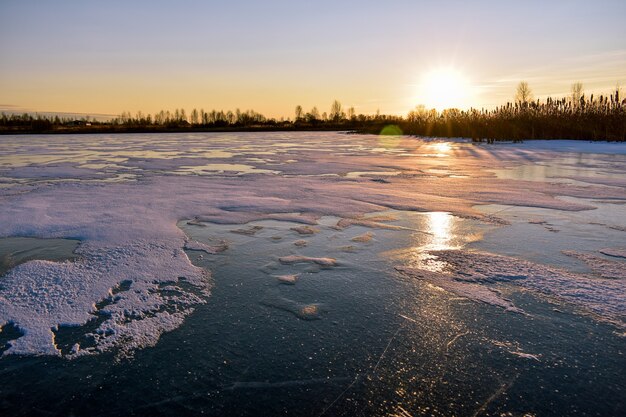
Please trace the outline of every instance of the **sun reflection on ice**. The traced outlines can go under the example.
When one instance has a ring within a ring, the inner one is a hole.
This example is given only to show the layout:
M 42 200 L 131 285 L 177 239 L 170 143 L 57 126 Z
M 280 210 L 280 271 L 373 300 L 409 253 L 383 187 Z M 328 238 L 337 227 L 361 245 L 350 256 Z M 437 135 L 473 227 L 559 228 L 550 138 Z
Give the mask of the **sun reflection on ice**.
M 442 272 L 447 266 L 446 262 L 439 261 L 437 257 L 428 252 L 436 251 L 459 249 L 465 244 L 463 237 L 455 235 L 455 226 L 456 218 L 448 212 L 430 212 L 425 214 L 421 232 L 415 234 L 416 243 L 413 247 L 411 257 L 413 266 L 434 272 Z
M 450 242 L 452 238 L 451 230 L 452 222 L 452 216 L 446 212 L 431 212 L 427 214 L 427 221 L 428 231 L 432 236 L 431 241 L 426 245 L 428 250 L 444 250 L 451 249 Z
M 426 145 L 432 153 L 431 156 L 441 157 L 445 157 L 450 156 L 452 149 L 452 144 L 449 142 L 433 142 Z
M 450 152 L 452 148 L 450 143 L 446 142 L 441 142 L 443 143 L 438 143 L 433 146 L 439 153 L 443 153 L 446 154 Z
M 386 255 L 409 267 L 435 272 L 444 272 L 450 267 L 447 263 L 440 261 L 436 254 L 431 252 L 458 250 L 473 242 L 482 240 L 484 231 L 482 227 L 468 220 L 455 216 L 448 212 L 438 211 L 436 212 L 428 212 L 408 214 L 410 220 L 407 229 L 412 231 L 407 242 L 407 246 L 387 252 Z

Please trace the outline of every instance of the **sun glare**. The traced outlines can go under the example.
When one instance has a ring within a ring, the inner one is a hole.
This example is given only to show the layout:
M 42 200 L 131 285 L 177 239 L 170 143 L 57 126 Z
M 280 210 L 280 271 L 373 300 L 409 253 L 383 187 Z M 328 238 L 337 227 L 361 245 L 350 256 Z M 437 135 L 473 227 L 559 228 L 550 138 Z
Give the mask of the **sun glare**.
M 471 90 L 470 85 L 467 79 L 460 71 L 450 68 L 440 68 L 431 71 L 423 75 L 417 93 L 417 104 L 422 104 L 429 108 L 433 108 L 440 110 L 451 108 L 459 108 L 461 109 L 469 107 L 469 103 Z
M 450 143 L 445 142 L 441 142 L 433 145 L 433 146 L 436 150 L 438 153 L 447 155 L 451 150 L 452 148 L 450 144 Z

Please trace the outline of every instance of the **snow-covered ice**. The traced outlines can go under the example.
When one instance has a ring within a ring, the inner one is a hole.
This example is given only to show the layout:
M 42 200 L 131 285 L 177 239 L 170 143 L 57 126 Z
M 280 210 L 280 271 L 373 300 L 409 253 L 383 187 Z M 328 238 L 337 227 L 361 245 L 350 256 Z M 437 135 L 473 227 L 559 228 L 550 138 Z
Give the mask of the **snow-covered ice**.
M 341 219 L 333 226 L 338 230 L 356 226 L 403 232 L 410 229 L 393 224 L 393 218 L 370 214 L 387 210 L 449 213 L 460 218 L 504 224 L 498 213 L 483 213 L 477 206 L 491 204 L 580 212 L 595 210 L 603 201 L 626 202 L 626 190 L 616 177 L 626 172 L 626 145 L 561 141 L 495 145 L 430 141 L 406 137 L 390 143 L 383 138 L 332 133 L 236 133 L 228 134 L 101 135 L 0 137 L 0 237 L 79 238 L 78 260 L 71 262 L 29 261 L 10 270 L 0 281 L 0 326 L 11 322 L 23 332 L 4 354 L 62 354 L 55 342 L 55 331 L 65 326 L 81 326 L 105 315 L 93 337 L 96 346 L 82 349 L 79 343 L 68 357 L 116 348 L 124 352 L 155 344 L 162 333 L 178 327 L 197 305 L 210 299 L 211 280 L 208 273 L 192 264 L 183 249 L 216 253 L 227 249 L 227 242 L 209 245 L 191 240 L 176 226 L 178 221 L 243 225 L 232 229 L 254 240 L 261 231 L 243 224 L 256 220 L 286 220 L 305 225 L 295 231 L 309 237 L 323 216 L 331 215 Z M 530 264 L 514 258 L 460 251 L 440 251 L 431 255 L 472 275 L 454 275 L 451 281 L 445 272 L 424 274 L 419 277 L 454 293 L 517 311 L 517 307 L 488 286 L 489 282 L 516 279 L 524 286 L 575 303 L 616 324 L 623 325 L 624 279 L 592 277 Z M 572 153 L 588 155 L 584 173 L 567 173 L 572 182 L 536 178 L 528 179 L 494 173 L 570 157 Z M 320 307 L 278 298 L 266 302 L 306 319 L 319 317 Z M 287 255 L 279 258 L 284 263 L 310 262 L 329 267 L 341 263 L 334 259 Z M 598 265 L 599 259 L 587 254 L 574 256 Z M 618 232 L 623 225 L 607 220 L 607 226 Z M 128 290 L 116 292 L 122 282 L 130 282 Z M 415 270 L 403 269 L 408 274 L 418 274 Z M 356 240 L 367 241 L 364 234 Z

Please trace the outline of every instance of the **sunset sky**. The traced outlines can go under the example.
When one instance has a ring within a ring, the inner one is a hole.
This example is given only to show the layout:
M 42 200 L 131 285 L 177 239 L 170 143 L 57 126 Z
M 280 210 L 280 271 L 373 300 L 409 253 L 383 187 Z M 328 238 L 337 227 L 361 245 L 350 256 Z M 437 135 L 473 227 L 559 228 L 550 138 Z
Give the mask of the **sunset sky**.
M 123 111 L 154 113 L 162 109 L 252 109 L 272 117 L 292 117 L 295 105 L 327 111 L 335 97 L 346 107 L 354 106 L 357 112 L 404 114 L 419 103 L 429 107 L 490 107 L 512 99 L 517 82 L 527 80 L 537 97 L 567 95 L 573 82 L 583 82 L 586 92 L 608 92 L 618 84 L 626 86 L 626 1 L 315 1 L 68 1 L 0 0 L 0 110 L 108 114 L 118 114 Z

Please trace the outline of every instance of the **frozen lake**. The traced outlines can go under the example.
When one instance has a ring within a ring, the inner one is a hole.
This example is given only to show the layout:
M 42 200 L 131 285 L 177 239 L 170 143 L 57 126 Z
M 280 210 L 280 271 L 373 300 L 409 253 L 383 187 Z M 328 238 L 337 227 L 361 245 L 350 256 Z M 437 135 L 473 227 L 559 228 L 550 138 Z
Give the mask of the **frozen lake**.
M 207 134 L 0 136 L 0 412 L 4 415 L 412 415 L 578 415 L 619 416 L 626 411 L 626 144 L 563 141 L 490 144 L 411 138 L 300 132 Z

